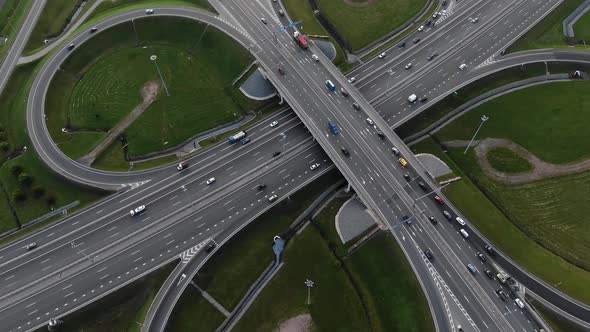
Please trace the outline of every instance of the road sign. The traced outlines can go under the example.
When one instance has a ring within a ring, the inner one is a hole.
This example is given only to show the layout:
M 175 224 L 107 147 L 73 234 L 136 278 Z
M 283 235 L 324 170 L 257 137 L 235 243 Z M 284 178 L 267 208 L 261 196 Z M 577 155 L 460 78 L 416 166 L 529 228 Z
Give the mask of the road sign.
M 286 26 L 281 27 L 277 29 L 277 32 L 282 32 L 288 29 L 289 28 L 294 27 L 298 24 L 302 22 L 303 21 L 299 21 L 297 22 L 293 22 L 290 24 Z

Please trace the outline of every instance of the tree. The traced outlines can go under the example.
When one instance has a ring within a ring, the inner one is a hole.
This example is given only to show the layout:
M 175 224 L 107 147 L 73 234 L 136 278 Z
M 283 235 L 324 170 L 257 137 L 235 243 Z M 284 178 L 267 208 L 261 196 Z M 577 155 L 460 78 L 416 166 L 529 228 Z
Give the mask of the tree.
M 10 147 L 9 143 L 5 142 L 0 142 L 0 150 L 4 151 L 4 152 L 8 151 Z
M 27 187 L 31 185 L 33 181 L 33 178 L 29 175 L 28 174 L 23 172 L 19 175 L 18 176 L 18 180 L 21 185 Z
M 19 188 L 15 189 L 12 194 L 14 200 L 17 201 L 24 201 L 26 198 L 26 193 L 22 190 Z
M 11 173 L 15 176 L 18 176 L 23 171 L 23 167 L 21 165 L 15 164 L 10 167 L 10 169 Z
M 45 194 L 45 190 L 44 188 L 39 186 L 35 186 L 33 189 L 33 196 L 38 199 L 39 198 L 40 198 Z
M 46 197 L 46 201 L 49 206 L 54 206 L 57 200 L 56 194 L 52 192 L 49 192 Z

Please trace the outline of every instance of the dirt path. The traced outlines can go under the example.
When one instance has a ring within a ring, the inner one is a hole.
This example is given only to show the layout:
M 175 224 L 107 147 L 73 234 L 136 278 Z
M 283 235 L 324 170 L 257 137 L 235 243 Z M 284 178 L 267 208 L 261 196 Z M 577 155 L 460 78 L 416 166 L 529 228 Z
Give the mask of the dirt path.
M 284 321 L 280 324 L 278 328 L 275 332 L 307 332 L 311 331 L 312 323 L 312 319 L 310 314 L 303 314 L 288 319 Z
M 546 162 L 538 158 L 533 154 L 519 145 L 506 139 L 494 139 L 488 138 L 479 142 L 475 149 L 479 164 L 487 175 L 500 182 L 511 184 L 519 184 L 539 180 L 550 177 L 590 170 L 590 159 L 576 163 L 564 165 L 558 165 Z M 528 161 L 532 165 L 533 169 L 528 172 L 517 174 L 507 174 L 498 171 L 491 166 L 486 156 L 487 152 L 495 147 L 505 147 L 510 149 Z M 454 140 L 449 146 L 456 146 L 460 143 Z M 446 141 L 444 144 L 447 145 Z
M 143 100 L 141 104 L 137 105 L 128 115 L 113 128 L 108 133 L 107 137 L 90 152 L 77 160 L 84 165 L 90 166 L 99 154 L 116 139 L 117 139 L 124 130 L 130 125 L 156 100 L 160 87 L 159 81 L 147 81 L 140 91 Z

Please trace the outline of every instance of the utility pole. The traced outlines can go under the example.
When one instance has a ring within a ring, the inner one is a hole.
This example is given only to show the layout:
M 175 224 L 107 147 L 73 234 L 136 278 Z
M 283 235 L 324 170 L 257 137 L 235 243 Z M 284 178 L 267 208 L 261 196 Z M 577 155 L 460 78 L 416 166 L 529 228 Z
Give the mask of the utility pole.
M 481 128 L 486 121 L 489 120 L 489 117 L 485 115 L 484 114 L 481 118 L 481 122 L 468 145 L 464 151 L 464 154 L 466 154 L 468 150 L 475 138 Z
M 307 304 L 309 307 L 310 303 L 310 289 L 314 286 L 314 282 L 311 280 L 306 278 L 305 285 L 307 288 L 308 293 L 307 300 Z
M 167 96 L 171 96 L 170 95 L 165 82 L 162 75 L 156 60 L 157 60 L 157 56 L 155 55 L 151 55 L 150 58 L 155 64 L 157 71 L 162 82 L 164 88 L 166 92 Z

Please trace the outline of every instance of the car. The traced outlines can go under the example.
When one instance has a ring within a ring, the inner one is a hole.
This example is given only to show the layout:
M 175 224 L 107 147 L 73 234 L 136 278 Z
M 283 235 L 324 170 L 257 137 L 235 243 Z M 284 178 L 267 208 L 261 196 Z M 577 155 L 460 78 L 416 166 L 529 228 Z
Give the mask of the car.
M 411 62 L 407 64 L 406 63 L 405 68 L 406 70 L 410 69 L 412 67 L 412 63 Z
M 492 271 L 489 269 L 487 269 L 484 271 L 485 273 L 488 277 L 489 278 L 493 280 L 494 279 L 494 275 Z
M 446 6 L 447 2 L 447 0 L 443 0 L 441 4 L 441 6 Z
M 355 110 L 359 110 L 361 109 L 359 104 L 357 103 L 353 103 L 352 105 Z
M 419 187 L 423 190 L 426 191 L 427 189 L 425 184 L 423 184 L 425 183 L 421 181 L 419 182 L 418 183 Z
M 477 268 L 476 270 L 475 266 L 470 263 L 467 264 L 467 268 L 472 274 L 476 274 L 477 272 Z
M 213 242 L 211 243 L 209 243 L 205 249 L 206 253 L 210 253 L 216 246 L 217 245 Z
M 478 18 L 476 17 L 477 18 L 473 18 L 469 17 L 469 21 L 473 23 L 477 23 L 478 22 Z
M 189 164 L 187 161 L 184 161 L 180 163 L 177 166 L 177 171 L 181 171 L 187 168 L 188 168 Z
M 406 42 L 404 41 L 398 44 L 398 48 L 404 48 L 406 46 Z
M 524 305 L 523 301 L 517 298 L 516 300 L 515 298 L 515 302 L 518 307 L 522 309 L 524 309 L 525 305 Z
M 428 219 L 433 225 L 436 225 L 438 223 L 437 219 L 433 216 L 429 216 Z
M 402 218 L 402 222 L 403 222 L 409 225 L 412 223 L 412 219 L 409 216 L 405 215 Z
M 431 61 L 434 57 L 431 55 L 430 54 L 427 58 L 427 61 Z
M 417 98 L 416 94 L 412 94 L 407 98 L 409 99 L 407 99 L 410 104 L 412 104 L 416 102 Z
M 434 199 L 437 203 L 441 204 L 444 204 L 444 200 L 443 202 L 442 198 L 437 195 L 435 197 L 434 195 Z
M 284 75 L 285 74 L 284 70 L 280 67 L 278 67 L 278 71 L 280 75 Z
M 420 38 L 416 38 L 414 39 L 413 40 L 413 44 L 416 44 L 420 42 L 422 40 Z
M 469 237 L 469 234 L 462 228 L 460 230 L 461 235 L 466 239 L 470 238 Z
M 379 60 L 380 59 L 384 59 L 386 57 L 386 53 L 384 52 L 382 52 L 382 53 L 378 55 Z
M 246 137 L 241 140 L 241 144 L 244 145 L 250 142 L 252 140 L 248 137 Z
M 344 147 L 341 147 L 341 151 L 344 155 L 348 157 L 349 155 L 350 157 L 350 154 L 348 150 Z
M 464 220 L 460 217 L 456 217 L 455 219 L 461 226 L 465 226 L 466 224 Z
M 350 83 L 354 83 L 356 80 L 356 78 L 354 77 L 350 77 L 352 78 L 348 79 L 349 84 Z
M 267 184 L 260 184 L 257 186 L 257 190 L 260 191 L 264 190 L 267 186 L 265 185 Z
M 430 61 L 436 57 L 438 56 L 438 52 L 434 51 L 436 52 L 434 52 L 430 55 L 427 58 L 428 61 Z
M 280 16 L 284 16 L 285 15 L 283 10 L 281 9 L 279 9 L 278 12 Z
M 130 215 L 133 216 L 138 215 L 146 211 L 146 207 L 145 205 L 141 205 L 132 210 L 130 210 Z
M 417 31 L 420 32 L 424 30 L 424 25 L 422 25 L 418 27 Z
M 447 211 L 445 210 L 442 212 L 444 217 L 450 221 L 452 218 L 451 214 Z
M 281 153 L 281 151 L 276 151 L 272 153 L 272 157 L 276 157 L 280 155 Z
M 478 251 L 476 254 L 476 255 L 482 262 L 486 262 L 486 258 L 485 255 L 484 255 L 480 252 Z
M 464 331 L 461 325 L 457 325 L 457 328 L 458 332 L 464 332 Z M 446 0 L 442 2 L 445 3 L 446 3 L 446 1 Z
M 374 125 L 374 123 L 372 119 L 370 118 L 366 118 L 366 122 L 370 125 L 372 125 L 370 126 Z
M 432 259 L 434 258 L 432 252 L 429 250 L 425 250 L 424 253 L 426 257 L 430 260 L 434 260 Z
M 493 248 L 489 245 L 485 245 L 484 249 L 487 251 L 490 256 L 494 256 L 495 254 L 495 252 Z
M 32 242 L 26 245 L 28 246 L 25 247 L 27 251 L 34 249 L 37 247 L 37 243 L 36 242 Z
M 276 120 L 270 123 L 270 127 L 276 127 L 274 126 L 278 125 L 279 122 Z
M 275 193 L 273 196 L 272 194 L 269 198 L 268 196 L 268 201 L 271 202 L 275 201 L 278 197 Z
M 377 134 L 380 139 L 384 139 L 385 137 L 384 133 L 381 131 L 377 131 Z
M 145 13 L 148 14 L 152 14 L 154 13 L 154 9 L 149 8 L 145 10 Z
M 438 12 L 434 12 L 432 16 L 432 18 L 436 18 L 441 14 Z
M 318 60 L 319 62 L 319 57 L 315 54 L 312 54 L 312 59 L 317 62 Z
M 267 23 L 266 19 L 264 18 L 260 18 L 260 21 L 264 24 L 266 25 Z
M 93 27 L 92 29 L 91 27 L 90 33 L 94 33 L 99 29 L 97 27 Z
M 463 70 L 468 66 L 464 63 L 460 65 L 459 68 L 461 70 Z
M 508 298 L 508 297 L 505 292 L 501 289 L 498 289 L 495 291 L 502 301 L 506 302 Z
M 399 158 L 398 161 L 402 167 L 406 167 L 408 163 L 404 158 Z
M 411 181 L 411 177 L 409 173 L 405 173 L 403 174 L 404 178 L 408 181 Z
M 428 101 L 428 97 L 424 96 L 421 98 L 420 97 L 420 102 L 423 103 L 427 102 Z
M 395 147 L 392 147 L 392 151 L 395 156 L 396 154 L 396 156 L 400 154 L 399 150 Z
M 310 167 L 310 171 L 311 169 L 312 171 L 318 168 L 320 165 L 319 163 L 314 163 L 316 164 L 312 164 Z
M 74 49 L 75 45 L 74 43 L 70 43 L 72 44 L 68 45 L 67 49 L 69 50 L 67 51 L 72 51 L 70 50 Z
M 217 180 L 213 177 L 211 178 L 209 178 L 206 182 L 207 185 L 209 185 L 215 182 Z
M 433 24 L 431 20 L 427 20 L 425 23 L 426 26 L 431 26 Z
M 340 92 L 341 90 L 341 94 L 345 97 L 348 97 L 349 95 L 349 94 L 345 89 L 341 87 Z

